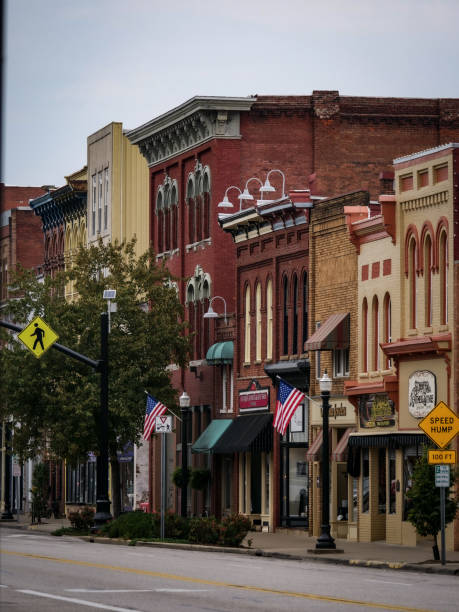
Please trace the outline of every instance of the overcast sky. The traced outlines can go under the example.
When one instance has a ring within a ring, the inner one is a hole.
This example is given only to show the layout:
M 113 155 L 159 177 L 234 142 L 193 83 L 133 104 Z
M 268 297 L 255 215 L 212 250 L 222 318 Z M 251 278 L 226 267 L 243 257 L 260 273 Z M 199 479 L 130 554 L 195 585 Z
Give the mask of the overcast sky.
M 423 97 L 459 97 L 458 0 L 234 0 L 6 0 L 6 30 L 4 108 L 3 179 L 9 185 L 64 185 L 66 176 L 86 164 L 86 137 L 111 121 L 120 121 L 130 130 L 196 95 L 243 96 L 258 94 L 310 94 L 317 89 L 337 89 L 343 95 Z

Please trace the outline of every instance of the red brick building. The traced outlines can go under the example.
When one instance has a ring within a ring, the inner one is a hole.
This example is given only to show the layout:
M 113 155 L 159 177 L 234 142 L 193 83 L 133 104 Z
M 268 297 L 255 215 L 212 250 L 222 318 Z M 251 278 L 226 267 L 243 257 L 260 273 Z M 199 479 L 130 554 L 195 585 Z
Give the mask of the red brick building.
M 164 260 L 178 278 L 177 289 L 195 335 L 192 360 L 187 371 L 173 371 L 173 381 L 179 391 L 185 389 L 191 398 L 192 426 L 188 449 L 212 420 L 232 417 L 236 414 L 237 394 L 230 402 L 232 373 L 229 354 L 233 348 L 233 335 L 234 324 L 219 325 L 217 337 L 214 324 L 203 318 L 212 297 L 222 297 L 231 321 L 240 317 L 236 270 L 236 253 L 230 235 L 222 232 L 217 220 L 217 206 L 231 185 L 243 189 L 250 177 L 259 179 L 248 184 L 256 198 L 261 181 L 270 170 L 280 168 L 285 175 L 288 187 L 310 187 L 312 193 L 331 196 L 359 189 L 369 190 L 371 199 L 379 194 L 379 174 L 389 171 L 394 157 L 457 139 L 459 134 L 459 100 L 341 97 L 337 91 L 325 91 L 306 96 L 262 96 L 238 98 L 197 97 L 127 133 L 131 142 L 138 145 L 150 168 L 150 236 L 159 260 Z M 199 514 L 204 506 L 214 512 L 238 508 L 237 484 L 238 473 L 228 454 L 224 470 L 216 479 L 216 459 L 207 461 L 214 471 L 212 502 L 194 495 L 188 511 Z M 152 485 L 151 504 L 158 508 L 159 490 L 159 483 Z M 155 471 L 160 459 L 152 442 L 151 473 Z M 256 269 L 248 268 L 244 282 L 256 283 Z M 282 182 L 277 174 L 271 178 L 279 199 Z M 276 247 L 289 260 L 288 247 L 280 242 Z M 173 447 L 176 461 L 180 466 L 181 444 Z M 204 465 L 203 453 L 191 462 Z M 211 304 L 222 315 L 221 301 Z M 278 525 L 278 512 L 273 526 Z M 274 343 L 283 342 L 276 336 Z

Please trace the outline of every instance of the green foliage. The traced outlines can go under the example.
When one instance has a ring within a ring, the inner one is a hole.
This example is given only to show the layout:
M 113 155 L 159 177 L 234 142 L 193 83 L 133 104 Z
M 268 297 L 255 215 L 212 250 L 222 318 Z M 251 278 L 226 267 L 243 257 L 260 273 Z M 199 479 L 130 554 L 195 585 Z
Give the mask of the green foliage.
M 208 485 L 210 480 L 211 474 L 210 470 L 207 468 L 194 468 L 191 473 L 190 484 L 192 489 L 199 490 L 205 490 Z
M 191 474 L 191 470 L 189 467 L 187 470 L 186 476 L 184 476 L 183 472 L 182 467 L 178 467 L 173 471 L 172 476 L 172 480 L 175 486 L 179 488 L 181 488 L 186 485 L 189 481 Z
M 82 510 L 71 512 L 68 517 L 71 524 L 73 528 L 79 531 L 89 531 L 94 523 L 94 509 L 88 506 L 86 506 L 81 509 Z
M 240 545 L 250 528 L 250 520 L 246 517 L 239 515 L 234 515 L 224 518 L 220 523 L 215 517 L 186 519 L 167 511 L 165 515 L 165 538 L 201 544 L 231 546 L 236 547 Z M 160 516 L 157 512 L 152 514 L 135 511 L 123 514 L 117 519 L 105 525 L 101 530 L 101 534 L 111 538 L 119 538 L 127 540 L 151 540 L 160 538 Z
M 48 500 L 47 493 L 49 474 L 47 465 L 44 463 L 37 463 L 33 468 L 31 493 L 32 499 L 32 522 L 36 520 L 40 522 L 42 517 L 46 516 L 47 504 Z
M 411 488 L 407 495 L 410 501 L 411 506 L 407 515 L 408 521 L 413 524 L 418 534 L 422 536 L 433 536 L 435 539 L 441 528 L 440 503 L 440 488 L 435 486 L 435 476 L 434 465 L 429 464 L 427 458 L 427 451 L 425 451 L 415 465 L 413 475 L 413 483 Z M 448 524 L 453 520 L 456 514 L 456 501 L 450 498 L 450 489 L 445 487 L 445 523 Z M 454 475 L 451 480 L 454 482 Z
M 30 271 L 20 269 L 11 281 L 16 290 L 3 315 L 21 326 L 38 314 L 59 336 L 58 342 L 94 360 L 100 359 L 100 313 L 107 310 L 107 304 L 103 297 L 104 288 L 117 289 L 117 312 L 111 314 L 111 332 L 109 336 L 109 432 L 110 454 L 114 458 L 127 442 L 138 442 L 142 433 L 145 408 L 145 388 L 172 409 L 177 403 L 176 391 L 172 388 L 168 366 L 173 363 L 183 366 L 188 358 L 189 345 L 181 306 L 167 268 L 156 264 L 154 253 L 149 251 L 140 257 L 135 256 L 135 242 L 103 245 L 101 241 L 96 245 L 80 249 L 76 256 L 73 269 L 40 283 Z M 100 375 L 84 364 L 51 349 L 38 360 L 12 335 L 8 335 L 8 350 L 1 351 L 0 368 L 2 375 L 0 394 L 0 418 L 12 416 L 15 424 L 14 436 L 16 453 L 23 459 L 36 456 L 45 450 L 49 455 L 75 462 L 90 451 L 97 452 L 99 433 L 96 426 L 100 402 Z M 65 285 L 71 281 L 79 299 L 71 302 L 65 300 Z

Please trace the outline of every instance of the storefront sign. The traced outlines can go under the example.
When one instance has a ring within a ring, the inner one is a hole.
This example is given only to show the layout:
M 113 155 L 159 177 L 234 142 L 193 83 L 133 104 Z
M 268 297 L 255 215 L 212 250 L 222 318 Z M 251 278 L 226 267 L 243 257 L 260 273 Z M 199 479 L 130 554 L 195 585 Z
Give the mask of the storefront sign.
M 395 426 L 395 415 L 394 402 L 388 398 L 387 394 L 371 394 L 362 396 L 360 400 L 360 424 L 361 428 L 369 428 L 391 427 Z
M 258 381 L 252 380 L 247 389 L 239 392 L 239 411 L 252 411 L 265 410 L 269 409 L 269 388 L 260 387 Z
M 436 380 L 435 376 L 432 372 L 425 370 L 419 370 L 410 375 L 408 385 L 408 406 L 410 414 L 416 418 L 423 418 L 434 408 L 436 400 Z
M 329 413 L 329 418 L 346 417 L 347 415 L 347 410 L 346 405 L 343 405 L 343 402 L 335 402 L 337 403 L 330 402 Z M 321 417 L 323 414 L 323 410 L 321 407 Z

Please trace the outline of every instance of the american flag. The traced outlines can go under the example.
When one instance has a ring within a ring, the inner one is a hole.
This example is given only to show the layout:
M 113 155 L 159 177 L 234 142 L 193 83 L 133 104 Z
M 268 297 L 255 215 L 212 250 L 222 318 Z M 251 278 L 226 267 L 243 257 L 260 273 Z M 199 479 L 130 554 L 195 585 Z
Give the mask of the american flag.
M 161 416 L 166 412 L 167 408 L 160 402 L 156 400 L 151 396 L 147 393 L 147 399 L 146 410 L 143 435 L 146 442 L 148 440 L 154 428 L 155 424 L 155 420 L 156 416 Z
M 284 435 L 290 421 L 297 408 L 301 403 L 306 395 L 291 385 L 280 379 L 279 384 L 276 407 L 276 413 L 273 425 L 281 435 Z

